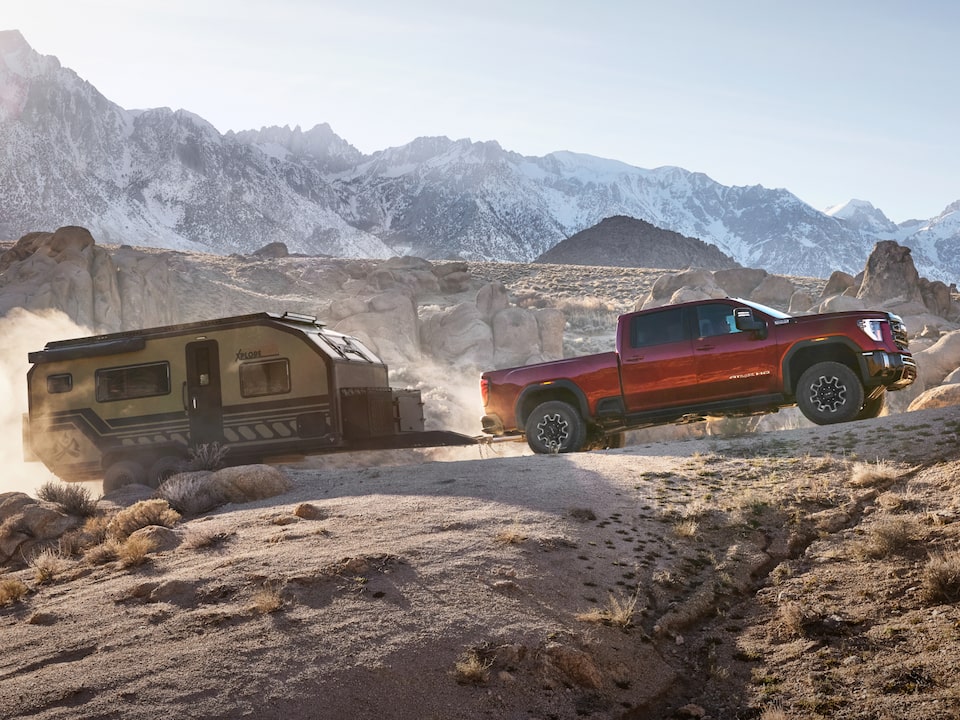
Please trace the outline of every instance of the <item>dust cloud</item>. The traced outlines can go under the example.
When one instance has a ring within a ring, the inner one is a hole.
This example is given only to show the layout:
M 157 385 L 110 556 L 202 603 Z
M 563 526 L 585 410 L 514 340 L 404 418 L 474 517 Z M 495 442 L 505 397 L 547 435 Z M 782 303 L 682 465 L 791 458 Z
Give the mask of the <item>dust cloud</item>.
M 51 310 L 36 312 L 15 308 L 0 319 L 0 396 L 4 401 L 0 406 L 0 464 L 5 470 L 0 482 L 0 493 L 17 491 L 35 495 L 37 488 L 45 482 L 55 478 L 41 462 L 25 462 L 22 443 L 23 423 L 22 417 L 28 410 L 26 377 L 29 367 L 28 352 L 41 350 L 48 341 L 87 336 L 92 334 L 89 329 L 76 325 L 63 311 Z

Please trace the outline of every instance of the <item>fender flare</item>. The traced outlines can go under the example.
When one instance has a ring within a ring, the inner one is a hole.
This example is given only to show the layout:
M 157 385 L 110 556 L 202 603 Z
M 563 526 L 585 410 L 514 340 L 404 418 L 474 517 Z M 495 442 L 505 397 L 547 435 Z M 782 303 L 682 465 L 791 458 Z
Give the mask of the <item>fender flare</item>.
M 857 371 L 862 383 L 867 374 L 866 363 L 863 357 L 863 349 L 846 336 L 838 335 L 828 337 L 821 340 L 805 340 L 795 343 L 784 356 L 781 365 L 781 374 L 784 393 L 788 395 L 793 395 L 795 389 L 791 380 L 791 375 L 790 371 L 793 360 L 799 352 L 814 347 L 817 351 L 827 350 L 836 346 L 841 346 L 852 354 L 858 366 Z
M 555 389 L 562 390 L 573 395 L 576 401 L 576 408 L 585 422 L 589 422 L 591 417 L 586 397 L 580 387 L 572 381 L 567 379 L 561 379 L 540 382 L 526 386 L 519 394 L 516 401 L 514 413 L 518 429 L 523 428 L 528 417 L 522 410 L 530 395 L 542 393 L 550 399 L 557 399 L 551 391 Z

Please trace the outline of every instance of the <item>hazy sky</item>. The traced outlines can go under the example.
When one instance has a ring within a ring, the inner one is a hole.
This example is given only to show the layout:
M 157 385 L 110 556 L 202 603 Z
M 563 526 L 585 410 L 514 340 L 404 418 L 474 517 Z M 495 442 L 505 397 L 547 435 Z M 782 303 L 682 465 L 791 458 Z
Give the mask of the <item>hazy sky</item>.
M 273 125 L 310 127 L 323 122 L 365 154 L 427 135 L 499 141 L 504 148 L 529 156 L 568 150 L 616 159 L 644 168 L 673 165 L 705 173 L 722 184 L 784 187 L 818 209 L 853 198 L 868 200 L 896 221 L 933 217 L 960 197 L 960 4 L 952 0 L 672 0 L 576 1 L 558 0 L 342 0 L 2 0 L 1 29 L 19 29 L 38 53 L 54 55 L 124 109 L 167 106 L 193 111 L 224 132 Z

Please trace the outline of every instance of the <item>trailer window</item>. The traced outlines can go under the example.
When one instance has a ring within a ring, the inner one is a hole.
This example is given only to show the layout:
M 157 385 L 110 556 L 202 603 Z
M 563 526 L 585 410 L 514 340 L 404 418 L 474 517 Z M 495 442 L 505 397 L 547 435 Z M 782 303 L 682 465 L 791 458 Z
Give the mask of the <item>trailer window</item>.
M 65 393 L 71 391 L 73 387 L 72 374 L 58 374 L 56 375 L 51 375 L 47 377 L 47 392 L 50 394 Z
M 252 397 L 288 393 L 291 388 L 289 362 L 286 358 L 285 359 L 240 364 L 240 380 L 241 396 L 246 397 Z
M 169 363 L 163 362 L 133 366 L 96 370 L 96 396 L 98 402 L 115 401 L 169 394 L 171 385 Z

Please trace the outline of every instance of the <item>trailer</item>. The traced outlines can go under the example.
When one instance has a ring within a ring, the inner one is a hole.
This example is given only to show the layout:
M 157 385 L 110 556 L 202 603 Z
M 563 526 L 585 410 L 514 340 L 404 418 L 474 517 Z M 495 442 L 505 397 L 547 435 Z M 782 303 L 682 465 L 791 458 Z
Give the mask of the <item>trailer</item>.
M 420 390 L 390 388 L 387 366 L 358 339 L 333 331 L 313 317 L 291 313 L 262 313 L 47 343 L 43 350 L 29 353 L 28 412 L 24 419 L 24 447 L 27 460 L 39 460 L 64 481 L 103 480 L 105 493 L 126 484 L 141 483 L 155 487 L 182 468 L 193 450 L 216 443 L 226 448 L 225 462 L 233 465 L 264 461 L 278 457 L 354 450 L 476 444 L 478 439 L 448 431 L 425 431 Z

